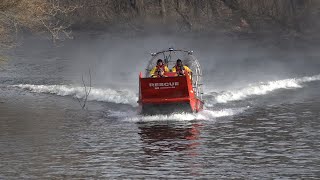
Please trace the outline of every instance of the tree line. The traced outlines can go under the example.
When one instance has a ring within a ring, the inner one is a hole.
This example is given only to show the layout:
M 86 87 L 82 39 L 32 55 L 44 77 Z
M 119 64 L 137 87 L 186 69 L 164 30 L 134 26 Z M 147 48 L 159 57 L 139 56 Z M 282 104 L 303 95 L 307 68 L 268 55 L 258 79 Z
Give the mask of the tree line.
M 16 42 L 22 32 L 26 32 L 36 34 L 49 34 L 53 41 L 60 40 L 71 37 L 71 30 L 108 30 L 115 29 L 135 31 L 144 31 L 149 27 L 157 29 L 167 29 L 178 32 L 231 32 L 263 34 L 276 33 L 294 36 L 304 36 L 316 34 L 320 24 L 317 21 L 320 15 L 320 1 L 316 0 L 89 0 L 1 0 L 0 5 L 0 47 L 10 47 Z

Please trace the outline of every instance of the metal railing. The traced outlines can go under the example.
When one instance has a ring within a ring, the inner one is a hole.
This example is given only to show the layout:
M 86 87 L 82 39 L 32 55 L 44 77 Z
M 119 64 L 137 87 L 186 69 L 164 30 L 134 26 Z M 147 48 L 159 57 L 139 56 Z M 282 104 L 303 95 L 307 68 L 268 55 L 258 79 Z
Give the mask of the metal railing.
M 202 100 L 203 91 L 202 82 L 202 74 L 201 67 L 199 62 L 195 56 L 193 56 L 193 51 L 183 50 L 170 48 L 167 50 L 160 51 L 156 53 L 151 53 L 152 57 L 149 61 L 145 71 L 145 77 L 149 77 L 149 74 L 153 67 L 155 67 L 158 59 L 162 59 L 168 67 L 170 70 L 176 63 L 176 59 L 181 59 L 184 65 L 188 66 L 192 71 L 192 75 L 191 76 L 193 88 L 194 91 L 196 96 L 201 100 Z

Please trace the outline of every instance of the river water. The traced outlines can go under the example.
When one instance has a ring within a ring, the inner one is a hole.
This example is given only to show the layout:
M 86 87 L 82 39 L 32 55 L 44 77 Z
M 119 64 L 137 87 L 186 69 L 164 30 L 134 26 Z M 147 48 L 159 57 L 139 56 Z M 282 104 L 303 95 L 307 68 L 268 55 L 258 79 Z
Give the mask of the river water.
M 144 38 L 113 37 L 108 35 L 74 40 L 59 46 L 53 46 L 46 41 L 33 38 L 26 39 L 24 44 L 11 52 L 11 61 L 1 64 L 0 77 L 0 179 L 162 179 L 320 179 L 320 63 L 316 58 L 319 54 L 310 51 L 301 53 L 259 48 L 249 54 L 247 48 L 254 48 L 248 42 L 238 42 L 246 47 L 238 46 L 233 43 L 221 45 L 221 41 L 214 41 L 208 46 L 208 39 L 188 38 L 164 38 L 160 36 Z M 137 88 L 138 73 L 145 67 L 149 50 L 164 48 L 169 44 L 197 50 L 195 54 L 204 68 L 206 110 L 198 114 L 182 114 L 143 116 L 137 114 Z M 88 85 L 88 68 L 92 71 L 92 88 L 86 110 L 82 110 L 77 99 L 84 96 L 81 75 Z M 153 41 L 160 42 L 154 45 Z M 277 51 L 277 56 L 272 52 Z

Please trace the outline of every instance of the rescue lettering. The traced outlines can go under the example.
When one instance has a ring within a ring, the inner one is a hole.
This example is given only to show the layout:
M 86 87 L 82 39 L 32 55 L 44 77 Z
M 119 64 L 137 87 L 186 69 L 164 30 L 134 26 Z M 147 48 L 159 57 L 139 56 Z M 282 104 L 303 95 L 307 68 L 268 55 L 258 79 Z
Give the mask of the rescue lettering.
M 179 86 L 179 82 L 167 82 L 163 83 L 149 83 L 149 87 L 170 87 Z

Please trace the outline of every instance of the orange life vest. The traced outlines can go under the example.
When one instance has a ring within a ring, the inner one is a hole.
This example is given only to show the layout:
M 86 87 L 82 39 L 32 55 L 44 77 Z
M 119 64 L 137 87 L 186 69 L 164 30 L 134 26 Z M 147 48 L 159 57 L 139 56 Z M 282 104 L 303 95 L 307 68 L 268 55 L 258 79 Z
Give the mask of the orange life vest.
M 175 66 L 176 72 L 178 75 L 184 75 L 184 70 L 185 70 L 184 66 L 176 66 L 178 65 Z
M 165 66 L 164 65 L 160 66 L 158 65 L 156 66 L 155 75 L 157 75 L 159 77 L 163 76 L 162 73 L 165 72 Z

